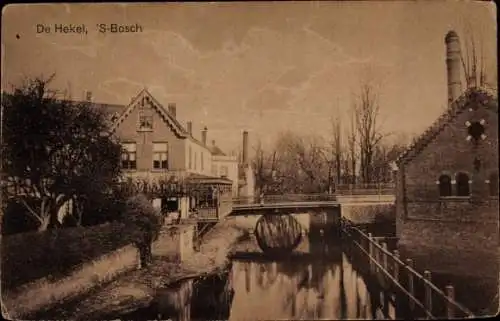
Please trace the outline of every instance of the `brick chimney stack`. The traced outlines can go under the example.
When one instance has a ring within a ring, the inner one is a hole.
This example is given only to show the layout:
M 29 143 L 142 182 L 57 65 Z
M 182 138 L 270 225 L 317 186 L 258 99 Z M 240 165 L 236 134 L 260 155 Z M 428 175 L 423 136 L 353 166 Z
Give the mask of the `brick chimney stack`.
M 187 123 L 187 130 L 190 136 L 192 136 L 192 123 L 193 122 L 189 121 Z
M 459 38 L 455 31 L 449 31 L 445 37 L 446 49 L 447 80 L 448 90 L 448 103 L 450 104 L 454 102 L 462 93 L 461 75 L 461 52 Z
M 242 158 L 242 162 L 244 165 L 248 165 L 248 133 L 249 132 L 245 131 L 243 133 L 243 147 Z
M 207 141 L 207 128 L 205 125 L 204 130 L 203 128 L 201 135 L 202 133 L 202 141 L 203 145 L 206 145 Z
M 169 103 L 168 106 L 168 111 L 175 119 L 176 117 L 176 104 L 174 103 Z

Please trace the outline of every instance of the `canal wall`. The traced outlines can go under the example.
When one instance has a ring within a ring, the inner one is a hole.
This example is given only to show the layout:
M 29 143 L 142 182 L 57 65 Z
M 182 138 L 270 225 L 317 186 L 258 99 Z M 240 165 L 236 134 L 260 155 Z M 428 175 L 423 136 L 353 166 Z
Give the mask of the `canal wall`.
M 395 221 L 396 218 L 395 205 L 390 203 L 370 204 L 362 204 L 364 203 L 357 204 L 341 203 L 341 216 L 346 219 L 347 219 L 355 224 L 368 224 L 385 221 Z
M 7 293 L 3 290 L 2 297 L 2 302 L 9 318 L 18 318 L 38 310 L 47 308 L 87 292 L 93 288 L 108 282 L 119 275 L 138 268 L 140 263 L 137 248 L 130 244 L 117 250 L 85 263 L 77 267 L 65 277 L 54 280 L 49 279 L 48 277 L 40 279 Z M 194 231 L 194 226 L 187 225 L 178 227 L 167 226 L 163 227 L 158 238 L 152 245 L 153 255 L 165 257 L 167 261 L 178 262 L 189 258 L 193 253 L 192 239 Z
M 143 318 L 145 312 L 153 301 L 157 294 L 161 293 L 162 289 L 179 280 L 190 278 L 215 272 L 225 267 L 228 261 L 227 254 L 231 248 L 246 233 L 232 218 L 227 218 L 219 223 L 204 236 L 204 240 L 200 247 L 199 251 L 195 251 L 180 262 L 175 262 L 155 255 L 153 262 L 148 268 L 132 271 L 119 276 L 111 282 L 103 284 L 92 291 L 71 298 L 47 309 L 33 311 L 27 319 L 69 319 L 73 320 L 110 319 L 131 311 L 137 311 L 139 318 Z M 10 316 L 18 317 L 11 312 Z M 157 318 L 156 314 L 151 319 Z
M 397 234 L 399 238 L 398 247 L 405 256 L 413 258 L 420 267 L 435 272 L 453 275 L 498 279 L 499 271 L 498 253 L 499 241 L 498 204 L 492 201 L 476 205 L 468 200 L 461 200 L 457 199 L 440 202 L 407 203 L 407 215 L 398 215 L 397 222 Z

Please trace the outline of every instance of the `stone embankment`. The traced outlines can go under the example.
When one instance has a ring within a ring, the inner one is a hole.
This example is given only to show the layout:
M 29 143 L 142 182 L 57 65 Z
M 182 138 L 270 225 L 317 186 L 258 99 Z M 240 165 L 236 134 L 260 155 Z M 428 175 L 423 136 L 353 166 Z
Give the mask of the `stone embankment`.
M 182 278 L 212 273 L 224 268 L 228 262 L 227 255 L 233 246 L 248 233 L 246 228 L 237 225 L 236 220 L 229 218 L 215 226 L 212 230 L 205 235 L 199 250 L 179 263 L 171 262 L 160 256 L 154 258 L 152 264 L 146 268 L 132 271 L 104 285 L 97 288 L 86 294 L 47 311 L 41 312 L 36 315 L 37 319 L 44 318 L 74 320 L 84 320 L 99 319 L 105 315 L 120 315 L 151 305 L 158 290 Z

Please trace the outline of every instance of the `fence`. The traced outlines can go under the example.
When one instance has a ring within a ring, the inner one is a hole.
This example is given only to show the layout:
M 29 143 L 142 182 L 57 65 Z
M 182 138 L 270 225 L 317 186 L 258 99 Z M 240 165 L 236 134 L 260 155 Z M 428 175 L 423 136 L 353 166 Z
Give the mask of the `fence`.
M 421 318 L 432 319 L 445 317 L 450 318 L 473 318 L 473 313 L 455 300 L 454 286 L 450 285 L 446 286 L 445 292 L 432 283 L 431 271 L 425 271 L 423 275 L 416 270 L 411 259 L 404 260 L 400 258 L 398 250 L 390 251 L 386 242 L 381 242 L 380 238 L 373 237 L 370 233 L 366 234 L 358 228 L 353 226 L 346 220 L 342 218 L 342 230 L 352 241 L 357 248 L 368 258 L 370 267 L 370 272 L 376 276 L 382 284 L 384 283 L 395 293 L 401 294 L 407 306 L 406 307 L 413 318 Z

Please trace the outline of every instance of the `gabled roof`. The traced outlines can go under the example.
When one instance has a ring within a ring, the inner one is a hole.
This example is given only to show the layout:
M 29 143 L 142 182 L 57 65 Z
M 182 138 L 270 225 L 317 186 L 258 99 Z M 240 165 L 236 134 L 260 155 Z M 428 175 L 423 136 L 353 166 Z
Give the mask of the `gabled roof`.
M 432 142 L 444 128 L 454 120 L 463 112 L 464 112 L 471 103 L 475 102 L 498 113 L 498 99 L 488 92 L 480 88 L 470 88 L 448 107 L 446 111 L 409 146 L 396 160 L 396 164 L 405 164 L 412 159 L 428 146 L 428 144 Z
M 210 152 L 211 150 L 212 155 L 217 156 L 227 156 L 218 146 L 214 145 L 213 144 L 210 148 L 209 146 Z
M 130 114 L 137 106 L 141 105 L 150 104 L 151 107 L 156 110 L 166 123 L 170 127 L 177 137 L 182 138 L 189 137 L 186 131 L 180 123 L 176 120 L 174 116 L 169 113 L 146 89 L 143 89 L 131 102 L 121 114 L 112 126 L 111 131 L 114 132 L 118 127 Z

